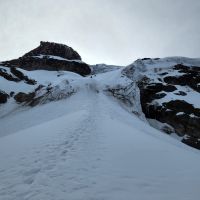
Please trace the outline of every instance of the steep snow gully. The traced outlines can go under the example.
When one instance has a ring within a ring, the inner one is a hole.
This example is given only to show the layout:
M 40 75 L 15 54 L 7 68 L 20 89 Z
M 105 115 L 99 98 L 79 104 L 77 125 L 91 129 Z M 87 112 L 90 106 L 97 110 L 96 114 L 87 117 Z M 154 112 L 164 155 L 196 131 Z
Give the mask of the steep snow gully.
M 171 137 L 160 132 L 153 128 L 133 114 L 128 112 L 116 101 L 110 97 L 104 95 L 98 82 L 99 77 L 91 79 L 88 76 L 82 84 L 82 88 L 74 95 L 67 99 L 35 107 L 18 113 L 14 113 L 10 120 L 13 124 L 20 115 L 22 130 L 17 129 L 8 130 L 9 134 L 0 138 L 0 200 L 7 200 L 116 200 L 130 200 L 134 199 L 141 200 L 145 199 L 162 200 L 167 199 L 198 200 L 200 195 L 199 184 L 200 186 L 200 156 L 198 151 L 183 144 Z M 39 122 L 36 119 L 41 116 L 40 115 L 48 117 Z M 25 125 L 29 120 L 36 121 L 31 124 Z

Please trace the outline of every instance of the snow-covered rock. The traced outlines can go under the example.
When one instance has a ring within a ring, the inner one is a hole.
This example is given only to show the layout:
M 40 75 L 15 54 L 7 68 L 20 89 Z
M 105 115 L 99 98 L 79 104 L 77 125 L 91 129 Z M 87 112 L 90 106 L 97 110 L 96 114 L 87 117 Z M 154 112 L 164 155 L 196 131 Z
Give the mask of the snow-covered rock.
M 188 135 L 193 138 L 197 141 L 198 145 L 194 145 L 195 147 L 200 149 L 200 144 L 198 140 L 200 137 L 200 90 L 199 86 L 200 80 L 200 59 L 195 59 L 180 57 L 171 57 L 173 58 L 153 59 L 148 59 L 138 60 L 128 67 L 130 71 L 130 69 L 136 69 L 140 71 L 140 75 L 141 77 L 138 83 L 140 89 L 140 93 L 142 109 L 145 114 L 147 118 L 155 119 L 163 123 L 167 123 L 173 127 L 176 133 L 180 136 Z
M 80 84 L 76 84 L 76 79 L 81 80 L 83 77 L 77 74 L 71 72 L 63 71 L 48 71 L 44 70 L 28 71 L 22 69 L 16 68 L 12 68 L 0 66 L 0 90 L 1 88 L 0 95 L 0 118 L 15 111 L 19 109 L 23 106 L 34 106 L 70 97 L 72 94 L 76 93 Z

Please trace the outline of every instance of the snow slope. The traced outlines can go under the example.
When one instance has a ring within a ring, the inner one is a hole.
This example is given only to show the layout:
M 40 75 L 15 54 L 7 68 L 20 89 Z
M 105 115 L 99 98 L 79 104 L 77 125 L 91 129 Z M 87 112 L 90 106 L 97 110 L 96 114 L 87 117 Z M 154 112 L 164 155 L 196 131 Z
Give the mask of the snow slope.
M 7 124 L 4 128 L 5 133 L 1 133 L 0 144 L 0 199 L 5 200 L 89 200 L 120 200 L 124 199 L 129 200 L 135 199 L 140 200 L 166 200 L 170 199 L 193 200 L 198 200 L 200 193 L 199 189 L 200 181 L 200 156 L 198 151 L 189 147 L 149 126 L 147 123 L 125 109 L 116 101 L 112 98 L 105 95 L 103 91 L 105 86 L 100 81 L 109 77 L 108 83 L 113 83 L 114 77 L 119 77 L 119 72 L 116 71 L 109 75 L 102 74 L 92 78 L 81 79 L 81 89 L 74 95 L 69 98 L 60 101 L 38 106 L 34 108 L 25 110 L 6 117 L 0 120 L 0 126 Z M 9 124 L 17 127 L 5 129 Z

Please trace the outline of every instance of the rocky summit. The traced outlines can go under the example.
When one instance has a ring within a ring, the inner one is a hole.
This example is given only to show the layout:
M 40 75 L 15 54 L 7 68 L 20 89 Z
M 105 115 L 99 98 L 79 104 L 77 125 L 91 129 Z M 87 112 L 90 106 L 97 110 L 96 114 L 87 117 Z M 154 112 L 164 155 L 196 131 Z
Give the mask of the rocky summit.
M 75 50 L 68 46 L 63 44 L 55 43 L 51 42 L 47 42 L 41 41 L 39 47 L 36 48 L 25 54 L 23 57 L 37 56 L 42 55 L 47 55 L 60 56 L 58 57 L 64 58 L 70 60 L 81 60 L 81 57 Z
M 56 43 L 48 42 L 40 42 L 40 46 L 35 49 L 27 53 L 23 56 L 17 59 L 12 60 L 8 61 L 2 62 L 2 65 L 8 67 L 15 67 L 20 68 L 31 71 L 34 70 L 41 70 L 58 71 L 62 70 L 65 71 L 69 71 L 77 73 L 84 76 L 90 74 L 91 72 L 89 65 L 83 62 L 81 59 L 80 55 L 74 50 L 72 48 L 65 45 Z

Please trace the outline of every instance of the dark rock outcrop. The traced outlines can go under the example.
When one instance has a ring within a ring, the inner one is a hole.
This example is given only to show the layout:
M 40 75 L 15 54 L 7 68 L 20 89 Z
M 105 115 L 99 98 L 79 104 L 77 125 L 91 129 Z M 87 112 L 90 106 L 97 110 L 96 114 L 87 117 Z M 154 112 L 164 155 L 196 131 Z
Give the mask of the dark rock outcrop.
M 4 62 L 4 65 L 11 67 L 18 67 L 27 70 L 31 71 L 34 70 L 40 70 L 57 71 L 61 71 L 61 70 L 65 71 L 69 71 L 77 73 L 84 76 L 90 74 L 91 71 L 89 66 L 85 63 L 73 61 L 58 60 L 49 58 L 45 58 L 29 57 L 23 57 L 18 59 L 6 62 Z
M 161 106 L 152 105 L 150 104 L 145 106 L 145 108 L 143 104 L 143 110 L 147 118 L 155 119 L 161 122 L 171 125 L 179 136 L 183 136 L 183 135 L 187 134 L 191 136 L 200 138 L 200 112 L 196 109 L 190 104 L 184 101 L 176 100 L 174 101 L 170 101 L 166 103 L 165 103 Z
M 34 80 L 27 77 L 29 76 L 25 76 L 22 72 L 18 70 L 14 67 L 11 67 L 10 71 L 12 71 L 10 72 L 16 76 L 16 77 L 22 81 L 26 81 L 24 82 L 30 85 L 35 85 L 37 82 Z
M 6 103 L 8 98 L 9 98 L 9 95 L 3 91 L 1 89 L 0 91 L 0 104 Z
M 179 99 L 179 96 L 187 96 L 187 93 L 183 91 L 178 91 L 176 85 L 185 86 L 194 90 L 197 92 L 200 92 L 199 83 L 200 85 L 200 67 L 186 66 L 179 64 L 172 67 L 173 70 L 178 72 L 177 75 L 170 75 L 170 71 L 158 74 L 165 77 L 159 79 L 160 82 L 155 82 L 146 76 L 141 80 L 139 81 L 138 85 L 140 89 L 140 96 L 142 109 L 146 117 L 151 119 L 155 119 L 163 123 L 166 123 L 173 127 L 175 131 L 179 136 L 183 136 L 188 135 L 181 141 L 193 147 L 200 149 L 200 108 L 197 108 L 193 105 L 183 100 Z M 176 100 L 161 101 L 164 103 L 156 103 L 161 99 L 171 92 L 178 96 Z
M 66 59 L 73 60 L 81 60 L 81 56 L 74 50 L 70 47 L 66 45 L 62 44 L 55 43 L 51 42 L 47 42 L 41 41 L 40 44 L 40 46 L 25 54 L 23 57 L 37 56 L 40 55 L 49 55 L 58 56 Z
M 34 92 L 30 93 L 27 94 L 23 92 L 18 92 L 20 93 L 17 93 L 14 97 L 15 100 L 19 103 L 29 102 L 32 101 L 35 96 L 35 93 Z
M 72 49 L 72 48 L 65 45 L 55 43 L 45 42 L 41 42 L 40 46 L 21 57 L 20 58 L 8 61 L 2 62 L 2 65 L 8 67 L 12 68 L 14 67 L 21 68 L 27 70 L 42 70 L 57 71 L 61 70 L 65 71 L 69 71 L 77 73 L 83 76 L 88 75 L 91 73 L 91 69 L 90 69 L 89 65 L 81 61 L 81 58 L 77 52 Z M 62 57 L 63 58 L 59 59 L 49 56 L 50 55 Z M 17 75 L 21 76 L 18 72 Z M 40 56 L 41 54 L 43 55 L 44 53 L 44 56 Z
M 11 74 L 7 73 L 7 71 L 3 69 L 0 68 L 0 76 L 4 78 L 9 81 L 20 82 L 20 79 L 15 77 Z
M 200 92 L 200 86 L 199 88 L 198 83 L 200 83 L 200 67 L 190 66 L 192 67 L 185 66 L 181 64 L 178 64 L 173 67 L 174 70 L 179 72 L 180 73 L 184 73 L 180 76 L 168 76 L 164 78 L 164 81 L 165 83 L 175 85 L 188 86 L 195 90 L 195 91 Z
M 28 84 L 31 85 L 35 85 L 37 82 L 35 80 L 31 79 L 27 76 L 25 76 L 22 72 L 18 70 L 14 67 L 11 67 L 10 69 L 10 73 L 8 73 L 8 71 L 2 68 L 0 68 L 0 76 L 4 78 L 9 81 L 18 82 L 23 81 Z
M 173 85 L 165 85 L 161 83 L 152 83 L 149 81 L 151 80 L 146 77 L 145 78 L 141 80 L 138 84 L 138 85 L 140 89 L 141 100 L 142 108 L 146 109 L 146 105 L 147 105 L 153 101 L 153 100 L 162 98 L 167 95 L 164 93 L 166 92 L 172 92 L 178 89 Z
M 183 143 L 195 148 L 200 150 L 200 139 L 197 137 L 190 136 L 186 135 L 182 140 Z

